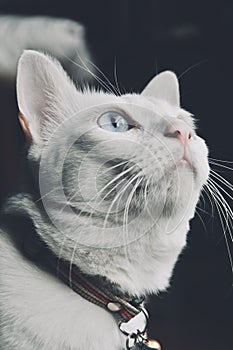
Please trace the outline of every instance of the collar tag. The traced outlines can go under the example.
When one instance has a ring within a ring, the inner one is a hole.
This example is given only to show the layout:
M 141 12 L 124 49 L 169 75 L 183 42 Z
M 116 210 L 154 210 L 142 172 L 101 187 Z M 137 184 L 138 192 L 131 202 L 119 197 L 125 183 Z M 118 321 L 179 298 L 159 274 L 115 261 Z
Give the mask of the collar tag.
M 140 310 L 141 310 L 137 315 L 132 318 L 127 322 L 121 322 L 119 325 L 119 329 L 120 329 L 122 333 L 133 338 L 134 336 L 134 338 L 145 333 L 147 328 L 149 315 L 148 316 L 148 312 L 145 308 L 141 307 Z
M 127 335 L 126 345 L 126 349 L 129 350 L 147 350 L 152 349 L 161 350 L 161 347 L 159 343 L 155 340 L 149 340 L 147 337 L 147 329 L 149 317 L 148 311 L 143 307 L 140 307 L 140 312 L 135 316 L 128 321 L 126 322 L 122 322 L 119 324 L 119 328 L 123 334 Z

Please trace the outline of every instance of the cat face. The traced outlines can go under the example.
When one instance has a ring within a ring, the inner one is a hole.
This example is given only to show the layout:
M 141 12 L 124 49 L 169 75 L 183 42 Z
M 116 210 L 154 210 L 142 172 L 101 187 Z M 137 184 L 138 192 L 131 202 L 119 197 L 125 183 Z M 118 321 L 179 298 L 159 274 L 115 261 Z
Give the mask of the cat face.
M 61 241 L 66 259 L 74 244 L 92 248 L 115 248 L 139 242 L 142 247 L 143 239 L 151 244 L 151 235 L 157 238 L 157 249 L 161 251 L 165 248 L 179 250 L 184 245 L 188 222 L 194 213 L 201 189 L 208 176 L 207 148 L 204 141 L 197 136 L 191 115 L 180 107 L 178 81 L 173 72 L 164 72 L 155 77 L 140 94 L 116 95 L 87 89 L 82 92 L 76 89 L 58 63 L 44 55 L 31 51 L 25 51 L 19 62 L 17 85 L 17 93 L 22 125 L 31 143 L 28 157 L 40 163 L 40 190 L 45 210 L 56 228 L 56 232 L 53 236 L 53 250 L 60 253 Z M 185 231 L 178 237 L 177 230 Z

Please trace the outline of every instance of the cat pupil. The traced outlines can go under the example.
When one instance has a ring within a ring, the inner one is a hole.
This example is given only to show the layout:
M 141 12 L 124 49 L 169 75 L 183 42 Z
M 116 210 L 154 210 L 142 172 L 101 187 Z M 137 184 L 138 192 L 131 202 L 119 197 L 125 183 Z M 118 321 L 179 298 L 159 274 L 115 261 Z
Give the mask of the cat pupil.
M 111 122 L 115 129 L 116 127 L 117 129 L 118 123 L 119 122 L 117 122 L 115 117 L 111 117 Z

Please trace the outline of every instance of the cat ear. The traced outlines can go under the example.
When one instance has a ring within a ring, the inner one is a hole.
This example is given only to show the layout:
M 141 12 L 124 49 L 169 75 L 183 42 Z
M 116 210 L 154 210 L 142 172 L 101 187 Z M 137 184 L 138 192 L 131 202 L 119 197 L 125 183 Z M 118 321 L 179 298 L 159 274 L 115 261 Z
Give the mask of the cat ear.
M 168 102 L 173 105 L 179 106 L 180 102 L 179 85 L 177 77 L 173 72 L 169 71 L 165 71 L 155 76 L 147 85 L 142 92 L 142 95 L 150 97 L 159 98 L 166 100 Z
M 44 54 L 30 50 L 24 51 L 19 60 L 17 74 L 17 99 L 20 112 L 19 115 L 19 119 L 23 129 L 28 139 L 32 140 L 37 143 L 41 143 L 47 122 L 58 124 L 62 114 L 62 109 L 64 109 L 64 104 L 69 105 L 69 102 L 77 91 L 73 84 L 59 63 L 55 60 Z M 61 109 L 59 114 L 59 108 Z

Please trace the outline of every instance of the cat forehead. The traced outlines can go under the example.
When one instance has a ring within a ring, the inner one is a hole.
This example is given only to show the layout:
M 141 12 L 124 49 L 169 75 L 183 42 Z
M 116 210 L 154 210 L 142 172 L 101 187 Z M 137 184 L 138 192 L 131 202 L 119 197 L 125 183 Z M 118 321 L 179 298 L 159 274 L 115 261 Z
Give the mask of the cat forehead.
M 165 116 L 177 117 L 180 113 L 183 110 L 177 106 L 172 105 L 165 100 L 157 98 L 150 97 L 146 97 L 142 95 L 138 94 L 127 94 L 122 96 L 123 103 L 125 103 L 131 105 L 135 107 L 135 111 L 138 107 L 144 108 L 146 113 L 146 111 Z
M 161 99 L 149 97 L 145 97 L 142 95 L 136 93 L 132 93 L 119 96 L 114 95 L 101 92 L 89 92 L 83 92 L 83 108 L 90 107 L 95 107 L 99 110 L 104 109 L 104 110 L 108 107 L 118 108 L 123 111 L 130 113 L 134 114 L 141 113 L 142 109 L 143 109 L 145 113 L 149 113 L 153 112 L 156 114 L 164 116 L 176 117 L 183 113 L 187 113 L 179 107 L 170 104 L 166 101 Z

